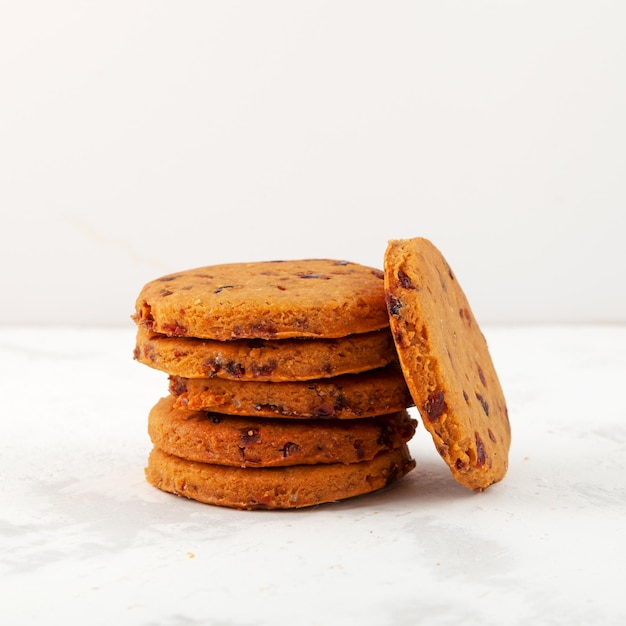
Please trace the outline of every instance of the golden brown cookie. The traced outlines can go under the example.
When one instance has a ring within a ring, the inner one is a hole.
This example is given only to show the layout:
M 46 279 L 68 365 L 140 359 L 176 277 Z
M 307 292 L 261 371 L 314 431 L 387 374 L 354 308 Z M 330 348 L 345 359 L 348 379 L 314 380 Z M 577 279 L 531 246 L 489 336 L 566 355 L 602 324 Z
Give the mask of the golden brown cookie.
M 380 452 L 398 448 L 409 441 L 414 434 L 417 422 L 405 411 L 383 416 L 342 421 L 316 420 L 292 420 L 230 416 L 202 411 L 192 411 L 182 408 L 175 408 L 173 397 L 160 399 L 149 414 L 148 431 L 154 446 L 168 453 L 188 460 L 240 467 L 268 467 L 326 463 L 354 463 L 374 458 Z
M 300 260 L 216 265 L 189 270 L 166 276 L 150 282 L 143 287 L 136 302 L 134 320 L 155 332 L 167 335 L 226 340 L 245 338 L 280 339 L 297 337 L 332 338 L 381 329 L 389 326 L 383 291 L 383 274 L 380 270 L 345 261 L 325 260 Z
M 169 337 L 153 333 L 141 324 L 137 330 L 134 358 L 144 364 L 172 375 L 188 378 L 209 378 L 214 377 L 245 381 L 250 380 L 267 381 L 306 380 L 361 372 L 385 366 L 398 358 L 389 328 L 332 339 L 285 339 L 279 340 L 245 339 L 226 341 L 207 340 L 183 337 Z
M 385 290 L 392 331 L 405 377 L 414 400 L 439 452 L 458 481 L 470 489 L 481 490 L 502 479 L 507 471 L 511 432 L 505 399 L 486 342 L 460 286 L 448 264 L 436 247 L 426 239 L 418 239 L 390 241 L 385 256 Z
M 412 406 L 413 402 L 400 368 L 396 364 L 372 371 L 309 381 L 265 382 L 248 381 L 244 382 L 217 378 L 205 379 L 190 379 L 179 377 L 170 377 L 170 392 L 177 397 L 176 404 L 194 410 L 207 410 L 234 415 L 289 418 L 320 418 L 351 419 L 391 413 Z
M 153 485 L 161 490 L 210 504 L 241 509 L 295 509 L 345 499 L 382 489 L 405 475 L 416 466 L 406 445 L 393 451 L 381 453 L 372 460 L 349 464 L 298 465 L 287 467 L 263 468 L 238 468 L 184 460 L 155 448 L 151 452 L 146 470 L 146 478 Z

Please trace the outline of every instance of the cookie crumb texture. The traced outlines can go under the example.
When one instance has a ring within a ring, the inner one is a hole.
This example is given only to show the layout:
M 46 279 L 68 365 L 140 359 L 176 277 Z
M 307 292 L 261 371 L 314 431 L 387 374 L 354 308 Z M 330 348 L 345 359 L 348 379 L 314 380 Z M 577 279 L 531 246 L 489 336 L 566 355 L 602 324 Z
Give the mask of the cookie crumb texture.
M 146 474 L 147 481 L 161 490 L 209 504 L 246 510 L 263 509 L 296 509 L 346 499 L 380 490 L 390 485 L 413 469 L 415 465 L 406 445 L 396 450 L 381 453 L 372 460 L 349 464 L 308 465 L 274 468 L 237 468 L 190 461 L 168 454 L 155 447 L 150 454 Z
M 154 332 L 173 337 L 190 337 L 223 340 L 246 338 L 277 339 L 300 337 L 332 338 L 382 329 L 389 326 L 383 286 L 383 274 L 380 270 L 345 261 L 313 260 L 224 264 L 194 269 L 162 277 L 145 285 L 136 302 L 134 320 Z
M 480 491 L 503 478 L 507 472 L 511 433 L 505 398 L 484 337 L 476 321 L 466 298 L 452 270 L 438 249 L 426 239 L 415 239 L 390 241 L 385 256 L 385 292 L 391 327 L 404 375 L 425 427 L 430 433 L 439 453 L 448 465 L 457 481 L 471 489 Z

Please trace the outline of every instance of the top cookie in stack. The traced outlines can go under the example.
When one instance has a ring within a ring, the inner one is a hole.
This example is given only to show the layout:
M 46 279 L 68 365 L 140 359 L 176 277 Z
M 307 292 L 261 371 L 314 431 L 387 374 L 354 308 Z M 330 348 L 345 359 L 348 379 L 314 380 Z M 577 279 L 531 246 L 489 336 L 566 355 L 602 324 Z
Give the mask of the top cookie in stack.
M 334 338 L 387 328 L 389 323 L 383 290 L 384 275 L 381 271 L 345 261 L 321 260 L 302 260 L 217 265 L 169 275 L 148 283 L 143 289 L 137 302 L 135 321 L 148 325 L 155 332 L 170 336 L 205 338 L 224 341 L 236 339 Z
M 346 498 L 377 490 L 407 473 L 415 466 L 406 446 L 417 425 L 404 410 L 414 404 L 396 360 L 381 271 L 346 261 L 306 260 L 215 265 L 166 276 L 146 284 L 137 299 L 134 319 L 138 326 L 135 359 L 170 375 L 170 396 L 156 404 L 149 417 L 149 430 L 154 446 L 146 472 L 148 480 L 159 488 L 205 502 L 240 508 L 295 508 Z

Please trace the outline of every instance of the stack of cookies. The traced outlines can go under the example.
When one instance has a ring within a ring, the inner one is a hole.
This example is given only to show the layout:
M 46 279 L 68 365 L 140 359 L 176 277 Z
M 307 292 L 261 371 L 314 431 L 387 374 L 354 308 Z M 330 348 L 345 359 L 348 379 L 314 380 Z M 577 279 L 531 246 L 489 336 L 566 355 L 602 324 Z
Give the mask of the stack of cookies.
M 146 471 L 148 481 L 163 490 L 208 503 L 245 509 L 305 507 L 373 492 L 393 482 L 414 468 L 407 446 L 417 426 L 405 409 L 415 405 L 438 451 L 459 484 L 478 492 L 503 479 L 507 471 L 511 432 L 505 399 L 484 337 L 454 273 L 439 250 L 425 238 L 390 241 L 384 256 L 384 272 L 345 261 L 312 260 L 219 265 L 182 272 L 149 282 L 140 293 L 133 318 L 138 325 L 135 359 L 170 375 L 169 396 L 158 401 L 149 415 L 149 433 L 154 445 Z
M 147 480 L 160 489 L 211 504 L 244 509 L 277 509 L 305 507 L 360 495 L 382 489 L 415 467 L 407 446 L 417 425 L 405 410 L 414 403 L 397 358 L 385 296 L 384 275 L 379 270 L 344 261 L 304 260 L 214 265 L 163 277 L 146 284 L 138 297 L 133 318 L 137 325 L 135 360 L 169 374 L 169 395 L 158 401 L 149 414 L 148 429 L 153 445 L 146 470 Z

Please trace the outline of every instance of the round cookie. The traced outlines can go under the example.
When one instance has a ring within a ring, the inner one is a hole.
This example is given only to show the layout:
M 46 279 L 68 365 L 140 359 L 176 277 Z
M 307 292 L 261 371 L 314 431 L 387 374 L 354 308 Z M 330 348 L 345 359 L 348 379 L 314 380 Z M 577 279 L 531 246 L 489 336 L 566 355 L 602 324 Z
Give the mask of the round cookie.
M 414 434 L 417 422 L 404 411 L 379 417 L 342 421 L 314 420 L 292 420 L 230 416 L 175 407 L 172 396 L 160 400 L 149 413 L 148 430 L 153 445 L 168 453 L 187 460 L 239 467 L 268 467 L 328 463 L 354 463 L 373 459 L 378 453 L 398 448 L 409 441 Z
M 147 481 L 161 490 L 209 504 L 240 509 L 295 509 L 345 499 L 379 490 L 391 484 L 416 467 L 406 445 L 395 450 L 381 453 L 372 460 L 348 464 L 297 465 L 288 467 L 262 468 L 239 468 L 188 461 L 154 448 L 150 454 L 146 474 Z
M 169 337 L 150 332 L 143 324 L 137 330 L 134 358 L 144 364 L 172 375 L 188 378 L 209 378 L 214 377 L 245 381 L 249 380 L 268 381 L 306 380 L 361 372 L 385 366 L 398 358 L 389 328 L 332 339 L 286 339 L 278 340 L 246 339 L 223 341 L 182 337 Z
M 151 281 L 143 287 L 136 302 L 134 318 L 136 323 L 145 325 L 152 331 L 170 336 L 181 336 L 225 340 L 245 338 L 279 339 L 296 337 L 333 338 L 381 329 L 389 326 L 383 291 L 383 274 L 380 270 L 345 261 L 321 259 L 310 260 L 223 264 L 184 271 Z
M 244 382 L 216 378 L 208 379 L 189 379 L 178 377 L 170 377 L 170 392 L 177 397 L 176 404 L 194 410 L 207 410 L 234 415 L 270 417 L 351 419 L 386 414 L 404 409 L 414 404 L 400 368 L 393 364 L 383 368 L 358 374 L 349 374 L 336 377 L 309 381 L 263 382 L 250 381 Z
M 484 337 L 473 315 L 467 300 L 449 265 L 436 247 L 426 239 L 415 239 L 390 241 L 385 254 L 385 290 L 391 328 L 402 368 L 412 396 L 439 453 L 448 465 L 457 481 L 472 490 L 482 490 L 503 478 L 507 472 L 511 432 L 505 399 Z

